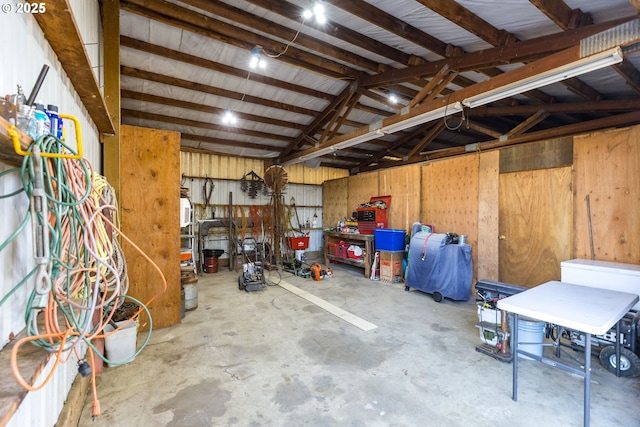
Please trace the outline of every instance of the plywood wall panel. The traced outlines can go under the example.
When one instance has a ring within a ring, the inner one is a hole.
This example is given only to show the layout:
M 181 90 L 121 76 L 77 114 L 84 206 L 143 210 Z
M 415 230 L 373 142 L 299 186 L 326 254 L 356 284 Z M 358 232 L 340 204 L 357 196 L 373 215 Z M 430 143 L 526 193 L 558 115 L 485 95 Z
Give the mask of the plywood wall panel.
M 574 167 L 575 171 L 574 200 L 574 238 L 575 258 L 590 259 L 589 219 L 586 196 L 589 195 L 595 260 L 640 264 L 640 168 L 640 126 L 595 133 L 574 138 Z
M 324 228 L 328 228 L 335 227 L 338 221 L 342 220 L 347 216 L 348 208 L 347 196 L 348 192 L 348 182 L 349 178 L 341 178 L 324 182 L 322 195 L 323 201 L 323 214 L 322 223 Z
M 422 199 L 422 222 L 433 223 L 437 232 L 443 232 L 450 231 L 469 236 L 471 231 L 476 228 L 478 207 L 477 197 L 478 193 L 478 154 L 432 162 L 423 167 L 422 182 L 423 186 Z
M 129 244 L 122 243 L 127 263 L 130 283 L 129 294 L 144 303 L 157 296 L 149 307 L 155 328 L 181 323 L 180 268 L 179 189 L 180 183 L 180 158 L 179 154 L 180 134 L 176 132 L 162 131 L 123 125 L 121 129 L 122 152 L 121 169 L 122 190 L 120 203 L 122 214 L 121 222 L 123 232 L 150 257 L 162 272 L 167 282 L 167 290 L 157 297 L 163 287 L 162 280 L 154 266 Z M 149 329 L 149 321 L 144 314 L 141 318 L 140 328 L 144 330 Z
M 381 196 L 386 194 L 380 194 L 379 181 L 379 172 L 375 171 L 356 175 L 349 178 L 348 183 L 348 215 L 355 211 L 358 205 L 367 202 L 374 196 Z
M 422 166 L 421 222 L 435 225 L 436 233 L 456 232 L 454 233 L 467 235 L 467 243 L 472 246 L 474 281 L 477 276 L 478 210 L 478 186 L 479 154 L 475 153 L 469 155 L 432 162 Z
M 505 238 L 499 242 L 499 281 L 526 287 L 532 287 L 551 280 L 560 280 L 560 263 L 572 257 L 571 232 L 573 215 L 572 174 L 571 167 L 561 167 L 500 174 L 499 181 L 499 234 Z
M 499 164 L 500 154 L 498 150 L 480 153 L 478 180 L 478 226 L 477 257 L 477 278 L 498 281 L 499 221 L 497 207 L 499 203 Z
M 408 166 L 388 169 L 379 171 L 379 189 L 380 195 L 392 195 L 391 202 L 388 213 L 388 228 L 403 229 L 410 233 L 411 226 L 414 222 L 419 221 L 420 213 L 420 193 L 421 169 L 420 165 L 415 164 Z

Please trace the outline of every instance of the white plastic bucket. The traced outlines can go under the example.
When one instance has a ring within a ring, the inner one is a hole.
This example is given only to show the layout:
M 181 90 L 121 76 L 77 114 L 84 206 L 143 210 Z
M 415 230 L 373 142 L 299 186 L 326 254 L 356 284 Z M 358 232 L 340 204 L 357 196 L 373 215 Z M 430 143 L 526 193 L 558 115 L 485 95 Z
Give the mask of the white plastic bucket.
M 184 284 L 182 286 L 185 292 L 185 310 L 188 311 L 196 309 L 198 306 L 198 293 L 196 284 Z
M 124 362 L 128 362 L 132 360 L 137 348 L 136 346 L 137 330 L 137 321 L 134 320 L 127 324 L 124 328 L 119 330 L 112 334 L 105 337 L 105 356 L 111 363 L 106 364 L 109 366 L 116 366 Z M 109 324 L 104 327 L 105 334 L 111 332 L 116 328 Z
M 545 323 L 543 322 L 519 318 L 518 323 L 518 348 L 538 356 L 542 356 L 543 352 L 544 330 Z M 532 358 L 522 354 L 518 353 L 518 356 L 524 359 L 532 360 Z M 521 343 L 528 343 L 526 344 L 519 344 Z

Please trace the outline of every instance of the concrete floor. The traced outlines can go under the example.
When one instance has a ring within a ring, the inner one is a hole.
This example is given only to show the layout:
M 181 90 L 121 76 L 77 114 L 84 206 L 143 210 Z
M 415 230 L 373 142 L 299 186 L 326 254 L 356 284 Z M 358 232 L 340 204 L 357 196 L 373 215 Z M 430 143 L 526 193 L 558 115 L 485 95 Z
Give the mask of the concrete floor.
M 405 292 L 403 284 L 387 284 L 364 279 L 361 269 L 334 265 L 334 277 L 318 282 L 283 273 L 282 279 L 378 326 L 366 332 L 276 285 L 252 294 L 238 290 L 238 274 L 222 267 L 218 273 L 199 276 L 197 309 L 188 312 L 180 325 L 154 331 L 148 346 L 132 363 L 105 369 L 97 384 L 103 414 L 92 423 L 90 397 L 85 403 L 79 425 L 86 426 L 444 426 L 581 426 L 583 422 L 583 379 L 534 361 L 522 360 L 520 366 L 518 402 L 511 401 L 512 364 L 503 363 L 474 350 L 480 342 L 475 301 L 436 303 L 431 296 L 417 291 Z M 595 356 L 592 360 L 591 426 L 639 426 L 640 379 L 618 378 L 604 369 Z M 572 352 L 580 359 L 584 354 Z

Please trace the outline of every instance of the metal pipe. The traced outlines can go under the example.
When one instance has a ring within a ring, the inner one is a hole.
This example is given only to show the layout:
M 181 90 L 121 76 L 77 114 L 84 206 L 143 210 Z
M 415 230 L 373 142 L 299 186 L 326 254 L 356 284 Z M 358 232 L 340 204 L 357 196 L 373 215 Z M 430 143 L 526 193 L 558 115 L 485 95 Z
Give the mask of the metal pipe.
M 44 64 L 37 79 L 26 103 L 27 106 L 32 106 L 38 94 L 48 71 L 49 67 L 47 64 Z

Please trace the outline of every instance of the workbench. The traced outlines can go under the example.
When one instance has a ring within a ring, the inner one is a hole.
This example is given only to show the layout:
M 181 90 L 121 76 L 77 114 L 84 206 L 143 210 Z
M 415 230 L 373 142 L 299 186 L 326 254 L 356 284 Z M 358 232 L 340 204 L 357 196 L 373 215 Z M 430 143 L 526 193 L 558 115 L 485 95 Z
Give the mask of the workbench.
M 373 234 L 360 234 L 352 233 L 330 232 L 324 232 L 324 251 L 325 265 L 328 265 L 331 260 L 346 264 L 364 268 L 364 277 L 369 278 L 371 274 L 371 268 L 375 251 L 374 246 L 375 238 Z M 362 247 L 363 255 L 362 259 L 358 259 L 338 257 L 330 253 L 329 246 L 330 243 L 338 243 L 342 241 L 348 246 L 355 245 Z
M 617 336 L 620 336 L 620 320 L 639 299 L 638 295 L 634 294 L 572 284 L 555 281 L 551 281 L 498 301 L 497 308 L 513 313 L 514 321 L 512 336 L 514 345 L 512 399 L 517 402 L 518 354 L 522 354 L 530 358 L 584 378 L 584 411 L 583 418 L 584 426 L 589 426 L 591 353 L 591 335 L 601 335 L 607 333 L 615 324 Z M 518 348 L 518 315 L 522 315 L 535 319 L 585 333 L 585 361 L 583 371 L 555 360 L 533 354 Z M 620 340 L 616 344 L 616 357 L 620 361 Z

